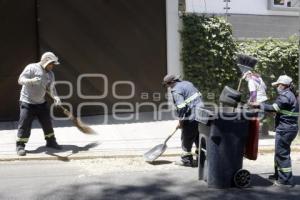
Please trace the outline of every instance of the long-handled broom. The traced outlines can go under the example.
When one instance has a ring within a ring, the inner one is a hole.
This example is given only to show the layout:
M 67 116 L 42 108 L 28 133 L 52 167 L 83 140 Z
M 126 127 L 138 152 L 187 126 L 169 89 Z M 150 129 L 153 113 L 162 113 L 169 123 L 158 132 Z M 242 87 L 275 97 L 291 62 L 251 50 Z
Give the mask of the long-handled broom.
M 238 54 L 237 57 L 237 65 L 239 68 L 242 74 L 247 73 L 245 72 L 249 71 L 253 70 L 258 61 L 257 58 L 244 54 Z M 237 90 L 238 91 L 240 90 L 241 84 L 243 79 L 241 78 L 240 78 Z
M 63 112 L 73 123 L 82 133 L 89 134 L 97 134 L 97 132 L 95 131 L 90 127 L 85 124 L 79 119 L 75 117 L 72 113 L 63 106 L 62 105 L 58 105 L 59 108 L 62 109 Z M 55 100 L 51 93 L 47 90 L 46 89 L 47 94 L 51 97 L 51 99 Z

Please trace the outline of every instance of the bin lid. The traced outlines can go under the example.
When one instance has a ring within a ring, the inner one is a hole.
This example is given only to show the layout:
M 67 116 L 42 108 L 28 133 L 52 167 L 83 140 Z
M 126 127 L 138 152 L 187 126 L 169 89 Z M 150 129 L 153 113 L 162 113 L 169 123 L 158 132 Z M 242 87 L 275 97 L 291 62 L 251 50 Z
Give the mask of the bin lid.
M 254 109 L 235 109 L 231 107 L 217 107 L 213 109 L 212 107 L 207 108 L 203 107 L 205 108 L 197 108 L 196 111 L 196 121 L 200 122 L 200 123 L 208 125 L 210 121 L 217 120 L 215 119 L 234 120 L 249 120 L 258 115 L 258 111 Z

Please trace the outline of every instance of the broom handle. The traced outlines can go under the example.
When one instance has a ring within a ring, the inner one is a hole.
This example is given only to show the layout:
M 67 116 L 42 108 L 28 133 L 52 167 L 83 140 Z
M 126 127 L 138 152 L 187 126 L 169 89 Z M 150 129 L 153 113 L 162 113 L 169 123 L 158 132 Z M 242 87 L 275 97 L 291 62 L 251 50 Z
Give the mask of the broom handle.
M 240 78 L 237 90 L 238 92 L 240 90 L 241 84 L 243 79 L 241 78 Z
M 166 139 L 164 143 L 165 146 L 167 142 L 174 134 L 175 134 L 178 129 L 177 127 Z
M 62 109 L 64 114 L 72 120 L 74 119 L 73 113 L 72 115 L 66 108 L 65 108 L 61 105 L 56 106 Z M 52 100 L 56 100 L 55 99 L 52 95 L 47 89 L 46 92 L 49 96 L 50 96 Z

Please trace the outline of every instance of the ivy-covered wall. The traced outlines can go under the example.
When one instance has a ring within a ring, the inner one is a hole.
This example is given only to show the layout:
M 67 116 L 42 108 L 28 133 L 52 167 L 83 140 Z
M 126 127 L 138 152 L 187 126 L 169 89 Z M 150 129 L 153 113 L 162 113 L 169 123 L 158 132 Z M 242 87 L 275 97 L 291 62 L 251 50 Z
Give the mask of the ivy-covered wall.
M 183 65 L 184 78 L 193 82 L 198 88 L 204 96 L 204 97 L 212 100 L 219 97 L 213 96 L 220 94 L 224 85 L 228 85 L 234 87 L 238 81 L 238 74 L 235 65 L 234 56 L 236 52 L 236 45 L 233 39 L 231 27 L 223 18 L 215 17 L 198 16 L 194 14 L 190 15 L 182 15 L 183 27 L 181 31 L 182 47 L 182 53 L 181 57 Z
M 267 91 L 268 95 L 271 99 L 274 99 L 276 95 L 276 90 L 271 87 L 271 83 L 275 81 L 280 75 L 284 74 L 288 75 L 292 78 L 294 83 L 297 84 L 298 80 L 299 64 L 298 66 L 299 58 L 299 38 L 298 39 L 295 35 L 287 40 L 282 40 L 269 38 L 264 40 L 253 40 L 241 41 L 237 42 L 239 52 L 240 52 L 255 56 L 259 61 L 255 69 L 255 71 L 261 75 L 267 86 L 269 86 Z
M 295 82 L 298 83 L 299 37 L 294 36 L 287 40 L 270 39 L 258 40 L 236 41 L 232 36 L 232 32 L 231 25 L 225 21 L 223 17 L 188 14 L 182 16 L 183 27 L 181 31 L 182 47 L 182 52 L 181 56 L 184 72 L 184 78 L 193 82 L 203 94 L 204 99 L 217 102 L 222 89 L 226 85 L 236 89 L 238 85 L 238 80 L 241 75 L 235 63 L 237 53 L 245 53 L 256 57 L 260 60 L 256 67 L 256 72 L 260 73 L 267 86 L 269 86 L 268 91 L 269 96 L 273 99 L 276 94 L 274 89 L 270 87 L 271 83 L 275 81 L 279 75 L 286 74 L 292 77 Z M 242 90 L 247 90 L 245 81 L 244 80 Z M 242 92 L 245 94 L 248 92 Z

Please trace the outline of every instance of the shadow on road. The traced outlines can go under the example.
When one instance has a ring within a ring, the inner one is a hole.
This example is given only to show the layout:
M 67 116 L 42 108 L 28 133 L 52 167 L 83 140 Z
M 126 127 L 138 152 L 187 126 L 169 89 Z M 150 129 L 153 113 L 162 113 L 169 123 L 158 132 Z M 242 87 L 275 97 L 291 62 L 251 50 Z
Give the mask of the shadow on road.
M 38 147 L 37 149 L 33 150 L 25 151 L 29 154 L 34 154 L 45 153 L 45 154 L 57 157 L 58 160 L 65 161 L 69 161 L 69 156 L 82 152 L 90 150 L 90 149 L 100 145 L 100 143 L 98 142 L 93 142 L 81 147 L 74 145 L 61 145 L 62 149 L 60 150 L 58 150 L 46 147 L 47 146 Z M 60 153 L 67 153 L 65 152 L 70 152 L 69 154 L 65 155 L 60 155 Z
M 295 185 L 298 186 L 296 185 L 300 185 L 300 176 L 294 176 Z
M 181 175 L 174 171 L 174 173 L 163 174 L 159 173 L 155 174 L 135 174 L 129 178 L 121 174 L 115 175 L 110 175 L 110 177 L 93 177 L 93 181 L 77 184 L 67 185 L 47 192 L 40 195 L 38 199 L 48 199 L 52 197 L 59 197 L 65 200 L 75 200 L 79 199 L 86 200 L 104 200 L 123 199 L 138 200 L 145 199 L 149 200 L 162 199 L 172 200 L 183 199 L 220 200 L 247 200 L 251 199 L 260 200 L 270 199 L 275 200 L 280 200 L 284 199 L 289 200 L 298 199 L 300 194 L 299 187 L 298 189 L 294 188 L 288 191 L 284 191 L 270 185 L 268 181 L 262 178 L 258 175 L 254 175 L 253 180 L 253 187 L 244 189 L 231 188 L 229 189 L 218 189 L 208 188 L 204 182 L 192 177 L 187 178 L 187 174 Z M 117 179 L 117 182 L 111 181 Z
M 164 165 L 174 163 L 172 161 L 164 160 L 154 160 L 156 161 L 148 162 L 148 164 L 153 165 Z

